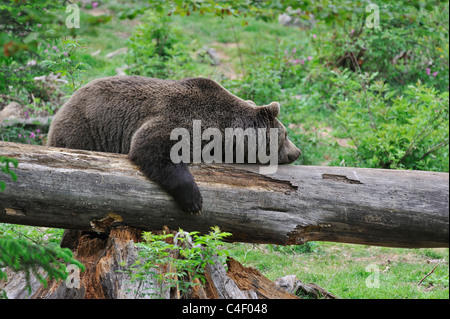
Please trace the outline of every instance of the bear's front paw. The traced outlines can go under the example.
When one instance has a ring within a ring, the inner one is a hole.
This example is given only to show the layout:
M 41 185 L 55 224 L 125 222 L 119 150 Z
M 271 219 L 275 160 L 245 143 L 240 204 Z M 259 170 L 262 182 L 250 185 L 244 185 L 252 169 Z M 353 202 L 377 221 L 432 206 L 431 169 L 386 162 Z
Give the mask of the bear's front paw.
M 194 215 L 198 215 L 202 213 L 202 197 L 198 188 L 195 182 L 187 183 L 175 188 L 172 194 L 174 198 L 179 206 L 184 212 L 189 213 Z

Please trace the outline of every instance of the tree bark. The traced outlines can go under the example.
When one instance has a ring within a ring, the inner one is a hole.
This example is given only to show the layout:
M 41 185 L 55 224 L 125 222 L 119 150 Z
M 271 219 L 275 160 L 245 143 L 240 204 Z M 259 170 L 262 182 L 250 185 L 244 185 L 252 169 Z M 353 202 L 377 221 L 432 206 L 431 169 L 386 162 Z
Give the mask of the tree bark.
M 182 228 L 187 231 L 209 232 L 211 226 L 219 226 L 222 231 L 232 232 L 231 241 L 280 244 L 302 244 L 308 241 L 328 241 L 397 247 L 448 247 L 449 209 L 449 173 L 334 167 L 296 166 L 290 165 L 280 166 L 274 175 L 261 175 L 257 165 L 191 165 L 190 169 L 201 191 L 204 201 L 204 213 L 199 216 L 191 216 L 180 211 L 173 200 L 160 187 L 149 181 L 124 155 L 0 142 L 0 155 L 19 159 L 19 167 L 14 169 L 18 179 L 14 183 L 8 175 L 0 173 L 0 179 L 6 182 L 6 189 L 0 193 L 0 222 L 101 232 L 107 232 L 113 227 L 125 225 L 144 230 L 159 230 L 166 226 L 172 229 Z

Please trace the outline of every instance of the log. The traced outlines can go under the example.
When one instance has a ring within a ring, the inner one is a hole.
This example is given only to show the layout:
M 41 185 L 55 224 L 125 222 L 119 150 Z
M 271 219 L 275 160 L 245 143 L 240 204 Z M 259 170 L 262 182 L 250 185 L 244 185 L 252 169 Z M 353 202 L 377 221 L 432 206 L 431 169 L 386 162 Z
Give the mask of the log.
M 327 241 L 384 246 L 417 248 L 430 247 L 448 247 L 449 209 L 449 173 L 336 167 L 296 166 L 292 165 L 280 166 L 274 175 L 261 175 L 257 165 L 193 165 L 189 168 L 198 184 L 204 200 L 204 213 L 198 217 L 183 213 L 171 198 L 157 185 L 147 180 L 135 165 L 124 155 L 0 142 L 0 155 L 19 159 L 19 167 L 14 169 L 18 179 L 14 183 L 8 175 L 0 173 L 0 178 L 6 182 L 6 189 L 0 193 L 0 222 L 101 232 L 108 232 L 111 228 L 125 225 L 144 230 L 159 230 L 166 226 L 172 229 L 182 228 L 187 231 L 209 232 L 211 226 L 219 226 L 221 230 L 232 233 L 231 241 L 280 244 L 302 244 L 309 241 Z

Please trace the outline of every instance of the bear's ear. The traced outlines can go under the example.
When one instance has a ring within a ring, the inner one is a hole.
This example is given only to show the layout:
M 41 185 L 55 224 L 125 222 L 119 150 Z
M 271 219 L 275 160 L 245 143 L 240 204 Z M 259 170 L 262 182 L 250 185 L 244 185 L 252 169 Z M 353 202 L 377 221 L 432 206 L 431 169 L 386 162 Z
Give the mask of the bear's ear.
M 274 118 L 277 117 L 280 111 L 280 104 L 277 102 L 273 102 L 266 106 L 264 106 L 260 109 L 264 109 L 270 116 Z

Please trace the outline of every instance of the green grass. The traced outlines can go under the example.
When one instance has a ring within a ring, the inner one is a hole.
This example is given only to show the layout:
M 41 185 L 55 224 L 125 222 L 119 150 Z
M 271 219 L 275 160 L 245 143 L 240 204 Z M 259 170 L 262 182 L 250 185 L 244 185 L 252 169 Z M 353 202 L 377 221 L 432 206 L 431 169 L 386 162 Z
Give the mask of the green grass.
M 340 298 L 353 299 L 448 299 L 448 265 L 449 253 L 448 249 L 403 249 L 323 242 L 314 242 L 306 244 L 312 246 L 312 252 L 306 253 L 298 252 L 298 248 L 293 247 L 273 250 L 277 246 L 267 245 L 230 244 L 231 256 L 246 266 L 257 269 L 271 280 L 284 276 L 293 274 L 304 283 L 314 283 Z M 434 272 L 419 285 L 420 281 L 438 264 Z

